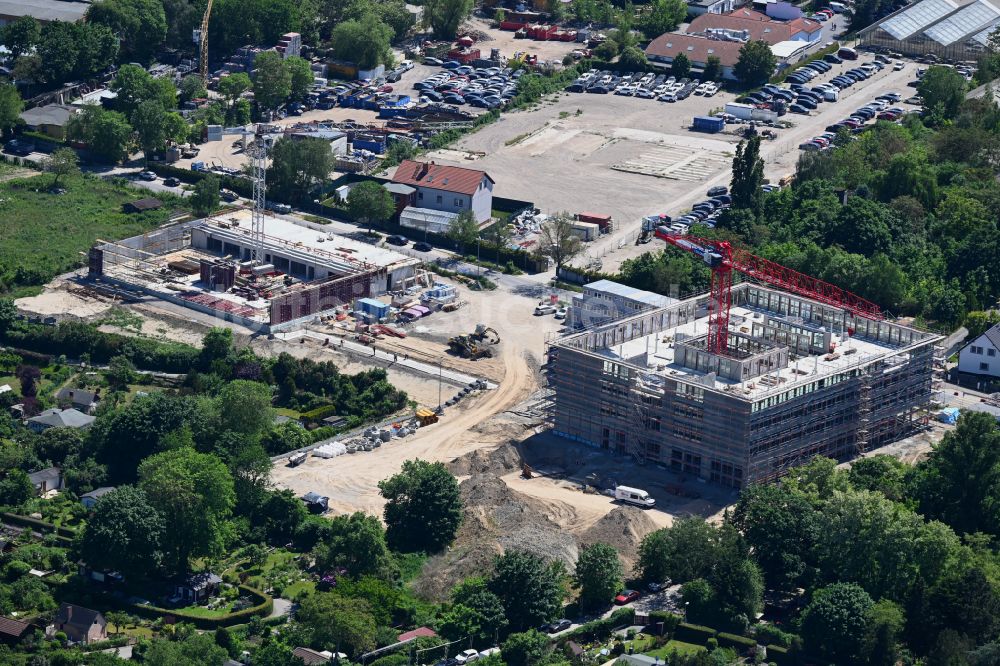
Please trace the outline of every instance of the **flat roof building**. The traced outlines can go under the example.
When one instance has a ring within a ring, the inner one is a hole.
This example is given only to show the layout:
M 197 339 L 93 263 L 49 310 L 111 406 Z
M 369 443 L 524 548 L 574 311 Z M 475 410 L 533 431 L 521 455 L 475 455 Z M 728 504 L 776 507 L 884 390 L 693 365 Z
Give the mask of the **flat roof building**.
M 915 412 L 930 402 L 934 346 L 941 337 L 896 323 L 860 318 L 843 309 L 747 282 L 733 287 L 726 355 L 708 352 L 708 295 L 703 295 L 561 337 L 548 347 L 547 378 L 554 392 L 551 417 L 554 434 L 595 447 L 668 466 L 672 470 L 732 487 L 772 480 L 819 454 L 842 460 L 908 434 Z
M 568 317 L 568 324 L 575 329 L 588 328 L 633 315 L 639 312 L 666 306 L 678 300 L 673 298 L 652 292 L 642 290 L 608 280 L 599 280 L 584 285 L 582 293 L 573 297 Z
M 90 2 L 67 0 L 0 0 L 0 27 L 24 16 L 30 16 L 43 23 L 55 21 L 74 22 L 81 20 L 90 6 Z

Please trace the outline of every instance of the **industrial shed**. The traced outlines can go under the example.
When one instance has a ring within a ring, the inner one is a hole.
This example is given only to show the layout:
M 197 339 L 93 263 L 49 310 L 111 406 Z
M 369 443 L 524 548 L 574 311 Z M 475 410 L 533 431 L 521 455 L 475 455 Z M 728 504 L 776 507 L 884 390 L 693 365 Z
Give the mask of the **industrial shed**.
M 974 60 L 987 49 L 990 34 L 1000 27 L 1000 3 L 995 0 L 973 0 L 969 2 L 958 2 L 954 0 L 921 0 L 903 8 L 859 32 L 860 46 L 887 48 L 909 56 L 932 55 L 948 60 Z

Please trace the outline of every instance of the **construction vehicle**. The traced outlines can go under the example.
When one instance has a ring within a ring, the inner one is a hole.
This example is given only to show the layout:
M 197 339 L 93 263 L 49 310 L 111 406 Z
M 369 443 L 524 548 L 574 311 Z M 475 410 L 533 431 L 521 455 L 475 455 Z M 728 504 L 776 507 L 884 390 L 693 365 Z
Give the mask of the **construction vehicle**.
M 456 353 L 470 359 L 489 358 L 493 355 L 492 350 L 486 345 L 494 345 L 499 343 L 500 339 L 499 333 L 494 329 L 483 324 L 478 324 L 472 334 L 454 336 L 449 341 L 449 347 Z
M 415 413 L 416 418 L 421 426 L 427 426 L 438 422 L 439 418 L 435 412 L 426 408 L 418 408 Z
M 729 353 L 729 324 L 733 271 L 738 271 L 752 280 L 843 309 L 855 316 L 880 322 L 884 317 L 878 305 L 840 288 L 757 256 L 726 241 L 710 240 L 687 235 L 673 234 L 667 226 L 658 226 L 655 232 L 656 238 L 700 257 L 711 270 L 709 307 L 710 311 L 707 346 L 709 353 L 724 355 Z M 849 334 L 853 335 L 853 330 L 849 329 Z
M 534 475 L 534 471 L 530 465 L 526 463 L 522 463 L 522 471 L 521 476 L 525 479 L 532 479 Z

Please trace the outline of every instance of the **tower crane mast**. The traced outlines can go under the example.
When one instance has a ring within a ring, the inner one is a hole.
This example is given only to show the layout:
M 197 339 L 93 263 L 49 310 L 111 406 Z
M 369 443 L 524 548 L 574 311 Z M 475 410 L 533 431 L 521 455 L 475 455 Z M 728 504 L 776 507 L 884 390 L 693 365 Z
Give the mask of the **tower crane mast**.
M 199 72 L 203 81 L 207 86 L 208 80 L 207 76 L 208 72 L 208 37 L 209 21 L 212 9 L 213 0 L 208 0 L 206 10 L 203 15 L 199 37 Z
M 884 319 L 879 306 L 848 291 L 755 255 L 726 241 L 705 239 L 693 236 L 671 233 L 667 227 L 661 226 L 654 231 L 655 237 L 699 257 L 711 270 L 710 311 L 707 349 L 712 353 L 724 355 L 728 352 L 728 330 L 733 272 L 737 271 L 759 282 L 833 306 L 841 308 L 858 317 L 875 320 Z

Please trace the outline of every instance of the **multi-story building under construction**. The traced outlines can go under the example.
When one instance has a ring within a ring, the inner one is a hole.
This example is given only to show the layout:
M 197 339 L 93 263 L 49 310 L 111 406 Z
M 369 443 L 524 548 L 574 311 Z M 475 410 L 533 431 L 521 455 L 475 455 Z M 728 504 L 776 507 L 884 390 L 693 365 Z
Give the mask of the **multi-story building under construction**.
M 554 391 L 552 414 L 554 432 L 560 436 L 670 467 L 674 471 L 734 487 L 774 479 L 818 454 L 841 460 L 902 437 L 912 429 L 915 416 L 930 401 L 934 352 L 939 336 L 896 323 L 856 316 L 846 309 L 749 283 L 733 286 L 726 355 L 710 353 L 706 344 L 709 321 L 707 294 L 555 339 L 548 347 L 548 383 Z

